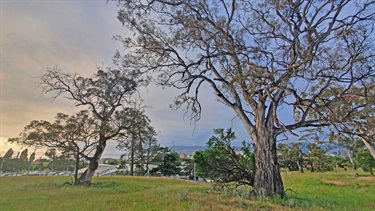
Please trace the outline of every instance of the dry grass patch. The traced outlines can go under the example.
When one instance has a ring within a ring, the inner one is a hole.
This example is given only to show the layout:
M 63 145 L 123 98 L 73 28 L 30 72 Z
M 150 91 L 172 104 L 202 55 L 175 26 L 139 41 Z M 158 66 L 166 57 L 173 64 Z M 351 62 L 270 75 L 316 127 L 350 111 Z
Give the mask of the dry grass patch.
M 357 180 L 370 181 L 375 181 L 375 177 L 373 176 L 366 176 L 364 177 L 358 177 Z

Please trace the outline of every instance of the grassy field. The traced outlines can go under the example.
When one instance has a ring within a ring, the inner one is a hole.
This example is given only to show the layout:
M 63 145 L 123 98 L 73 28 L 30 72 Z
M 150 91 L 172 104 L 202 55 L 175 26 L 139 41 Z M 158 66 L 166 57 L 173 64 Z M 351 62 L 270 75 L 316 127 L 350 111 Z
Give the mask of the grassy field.
M 296 172 L 290 174 L 282 173 L 287 194 L 287 199 L 273 198 L 252 198 L 246 189 L 242 188 L 232 191 L 227 190 L 220 192 L 214 190 L 211 184 L 199 183 L 178 179 L 139 177 L 102 177 L 94 178 L 93 185 L 89 187 L 84 186 L 72 187 L 63 183 L 70 181 L 70 177 L 48 177 L 44 176 L 28 177 L 21 176 L 15 177 L 0 177 L 0 210 L 104 210 L 108 211 L 117 210 L 248 210 L 375 210 L 375 178 L 361 172 L 359 177 L 354 177 L 354 172 L 338 171 L 340 172 L 310 173 L 301 174 Z

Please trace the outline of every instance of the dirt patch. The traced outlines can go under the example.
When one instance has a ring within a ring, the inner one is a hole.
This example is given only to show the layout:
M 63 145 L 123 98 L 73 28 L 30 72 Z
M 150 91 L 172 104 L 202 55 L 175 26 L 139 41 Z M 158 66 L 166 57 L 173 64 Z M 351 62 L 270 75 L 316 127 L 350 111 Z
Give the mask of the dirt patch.
M 322 182 L 330 184 L 338 185 L 340 186 L 347 185 L 344 181 L 337 179 L 322 179 Z

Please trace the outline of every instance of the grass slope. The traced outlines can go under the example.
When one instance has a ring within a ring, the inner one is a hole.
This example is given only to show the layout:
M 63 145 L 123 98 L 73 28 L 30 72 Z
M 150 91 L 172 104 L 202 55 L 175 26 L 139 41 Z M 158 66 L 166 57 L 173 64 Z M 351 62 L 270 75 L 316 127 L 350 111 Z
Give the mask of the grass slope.
M 212 185 L 177 179 L 142 177 L 101 177 L 95 178 L 92 187 L 80 186 L 74 187 L 63 184 L 71 179 L 67 177 L 48 177 L 44 176 L 32 177 L 0 177 L 0 210 L 87 210 L 170 210 L 375 210 L 375 178 L 367 175 L 356 178 L 349 172 L 339 171 L 341 172 L 315 173 L 300 174 L 296 172 L 289 174 L 283 173 L 285 188 L 291 188 L 287 192 L 287 199 L 273 198 L 253 198 L 248 195 L 248 190 L 241 188 L 234 192 L 226 191 L 219 193 L 212 190 Z

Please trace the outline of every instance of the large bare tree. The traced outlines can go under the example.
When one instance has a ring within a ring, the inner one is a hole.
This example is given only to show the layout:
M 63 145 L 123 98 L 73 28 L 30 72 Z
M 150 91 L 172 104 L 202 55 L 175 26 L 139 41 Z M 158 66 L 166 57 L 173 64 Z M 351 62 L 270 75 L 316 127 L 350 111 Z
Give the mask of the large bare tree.
M 139 68 L 146 72 L 157 72 L 160 85 L 175 87 L 183 92 L 175 99 L 175 107 L 187 106 L 193 113 L 196 121 L 200 118 L 201 106 L 198 96 L 202 88 L 211 87 L 219 100 L 234 111 L 245 127 L 255 146 L 256 168 L 254 188 L 257 195 L 285 195 L 276 154 L 276 142 L 278 135 L 285 133 L 295 134 L 295 130 L 306 127 L 320 127 L 329 124 L 324 108 L 330 105 L 330 100 L 341 97 L 351 86 L 368 77 L 372 77 L 374 73 L 374 47 L 372 41 L 374 21 L 374 0 L 336 0 L 326 1 L 288 0 L 194 0 L 187 1 L 177 0 L 116 0 L 119 7 L 118 18 L 125 26 L 134 32 L 134 36 L 118 37 L 130 53 L 123 56 L 117 55 L 124 65 Z M 340 95 L 327 97 L 323 94 L 328 90 L 334 90 L 336 86 L 345 87 Z
M 78 183 L 85 183 L 90 184 L 93 175 L 98 167 L 98 163 L 105 149 L 108 140 L 116 140 L 126 136 L 131 127 L 137 124 L 138 119 L 145 115 L 143 111 L 139 107 L 137 100 L 134 95 L 138 86 L 143 85 L 148 82 L 137 77 L 136 72 L 122 71 L 113 69 L 103 70 L 99 69 L 92 77 L 85 77 L 75 74 L 65 73 L 57 68 L 47 69 L 47 73 L 41 77 L 41 85 L 45 93 L 53 93 L 55 98 L 61 96 L 73 101 L 76 106 L 82 106 L 87 107 L 98 121 L 97 139 L 94 152 L 89 156 L 84 157 L 89 160 L 89 165 L 87 169 L 78 180 Z

